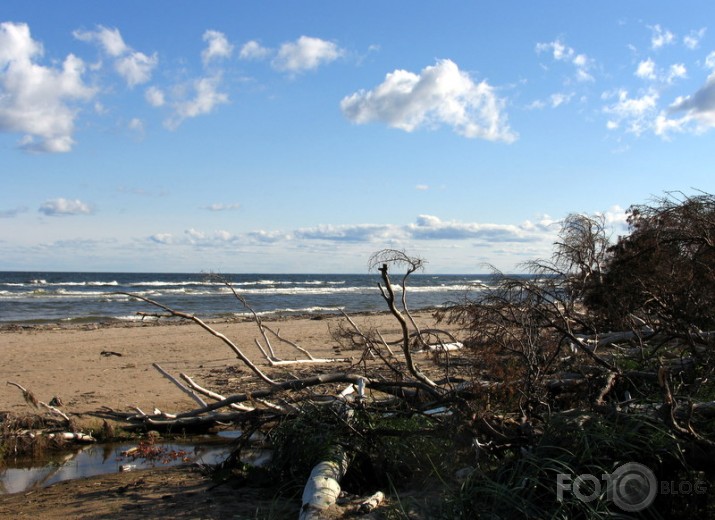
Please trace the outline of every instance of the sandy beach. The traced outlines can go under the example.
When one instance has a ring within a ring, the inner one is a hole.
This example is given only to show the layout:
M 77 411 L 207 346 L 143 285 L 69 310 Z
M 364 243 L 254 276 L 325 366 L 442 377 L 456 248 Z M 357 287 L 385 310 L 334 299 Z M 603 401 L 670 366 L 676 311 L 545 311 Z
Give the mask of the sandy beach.
M 194 402 L 151 366 L 156 363 L 175 376 L 182 372 L 218 392 L 227 387 L 239 391 L 242 378 L 250 377 L 248 370 L 224 342 L 210 334 L 193 322 L 166 321 L 157 322 L 72 325 L 4 326 L 0 331 L 2 358 L 0 369 L 0 410 L 18 413 L 29 411 L 20 391 L 6 382 L 15 382 L 33 392 L 40 401 L 48 402 L 54 397 L 60 397 L 66 412 L 85 413 L 107 406 L 117 410 L 127 410 L 130 406 L 152 411 L 155 407 L 167 412 L 186 410 L 195 406 Z M 344 319 L 338 316 L 299 317 L 265 321 L 267 325 L 308 350 L 316 357 L 335 357 L 334 348 L 337 344 L 330 334 Z M 254 341 L 262 339 L 257 326 L 252 321 L 212 322 L 211 327 L 230 338 L 251 360 L 264 367 L 268 365 Z M 398 323 L 388 314 L 371 314 L 355 317 L 356 323 L 365 328 L 377 327 L 389 337 L 398 334 Z M 292 360 L 301 354 L 297 351 L 273 339 L 272 343 L 279 357 Z M 416 313 L 423 325 L 430 323 L 430 312 Z M 359 351 L 343 352 L 342 356 L 359 356 Z M 278 374 L 287 369 L 272 369 Z

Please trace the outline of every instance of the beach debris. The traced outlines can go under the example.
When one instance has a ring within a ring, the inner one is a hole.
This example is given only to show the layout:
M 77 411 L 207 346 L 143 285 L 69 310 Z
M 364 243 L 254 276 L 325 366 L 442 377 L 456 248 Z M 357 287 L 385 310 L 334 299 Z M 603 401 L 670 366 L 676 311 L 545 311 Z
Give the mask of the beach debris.
M 19 384 L 8 380 L 7 385 L 15 386 L 23 393 L 23 397 L 27 404 L 35 408 L 39 408 L 39 402 L 32 392 L 31 392 Z
M 373 494 L 369 496 L 362 500 L 358 506 L 357 511 L 360 514 L 366 514 L 371 512 L 381 504 L 385 500 L 385 496 L 382 491 L 378 491 Z
M 313 469 L 306 483 L 302 497 L 302 506 L 298 520 L 316 520 L 322 518 L 323 511 L 336 503 L 341 491 L 340 482 L 348 468 L 348 454 L 342 447 L 336 446 L 333 451 L 331 458 L 318 463 Z
M 118 352 L 112 351 L 104 350 L 100 352 L 100 355 L 104 357 L 112 357 L 110 356 L 122 357 L 122 354 Z

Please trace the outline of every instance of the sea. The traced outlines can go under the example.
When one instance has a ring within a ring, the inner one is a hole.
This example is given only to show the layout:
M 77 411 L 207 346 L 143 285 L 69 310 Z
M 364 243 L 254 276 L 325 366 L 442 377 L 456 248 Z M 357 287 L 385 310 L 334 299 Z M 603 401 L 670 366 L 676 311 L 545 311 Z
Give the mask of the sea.
M 249 315 L 249 311 L 234 294 L 231 288 L 245 300 L 252 310 L 261 315 L 289 315 L 373 312 L 388 310 L 377 285 L 381 282 L 379 274 L 316 274 L 221 274 L 218 280 L 216 275 L 197 273 L 103 273 L 81 272 L 0 272 L 0 324 L 38 324 L 54 322 L 98 322 L 108 320 L 141 320 L 141 313 L 156 313 L 162 310 L 150 304 L 122 293 L 128 293 L 150 299 L 178 311 L 192 314 L 203 319 L 225 319 Z M 410 309 L 438 308 L 476 295 L 492 282 L 491 275 L 443 275 L 413 274 L 408 278 L 407 302 Z M 398 286 L 401 276 L 395 274 L 391 280 Z M 398 289 L 397 298 L 402 296 Z

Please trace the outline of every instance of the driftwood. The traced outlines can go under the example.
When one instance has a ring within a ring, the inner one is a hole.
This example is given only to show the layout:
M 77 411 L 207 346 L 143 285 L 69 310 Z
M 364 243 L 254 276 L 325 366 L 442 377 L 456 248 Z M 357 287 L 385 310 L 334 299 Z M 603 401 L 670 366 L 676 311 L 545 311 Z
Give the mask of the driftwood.
M 389 278 L 387 262 L 382 265 L 379 269 L 385 286 L 378 284 L 381 293 L 388 306 L 390 311 L 400 324 L 403 339 L 402 344 L 402 349 L 409 372 L 419 381 L 427 386 L 436 387 L 437 385 L 426 376 L 415 364 L 412 356 L 410 343 L 409 339 L 410 335 L 407 321 L 395 304 L 395 297 L 394 290 Z
M 25 401 L 30 405 L 36 408 L 41 407 L 45 408 L 51 413 L 60 417 L 65 421 L 68 426 L 70 426 L 72 422 L 70 418 L 63 412 L 56 407 L 36 399 L 34 395 L 28 390 L 16 382 L 8 381 L 7 384 L 16 387 L 22 391 Z
M 153 363 L 152 366 L 170 381 L 176 385 L 179 389 L 193 399 L 200 406 L 206 406 L 207 404 L 197 393 L 183 385 L 182 383 L 173 376 L 167 372 L 157 363 Z
M 348 468 L 348 456 L 344 449 L 336 446 L 332 458 L 319 463 L 313 468 L 306 484 L 302 497 L 302 505 L 299 520 L 320 520 L 322 511 L 335 504 L 341 490 L 340 482 Z
M 357 511 L 358 514 L 367 514 L 371 512 L 379 506 L 385 500 L 385 496 L 383 492 L 377 490 L 377 492 L 363 499 L 358 506 Z
M 227 337 L 213 328 L 202 320 L 194 315 L 174 310 L 160 303 L 136 294 L 124 292 L 116 292 L 119 294 L 140 300 L 163 309 L 166 313 L 164 317 L 168 316 L 181 318 L 190 320 L 196 323 L 212 335 L 218 338 L 226 344 L 247 367 L 262 380 L 270 385 L 276 383 L 269 377 L 255 364 Z

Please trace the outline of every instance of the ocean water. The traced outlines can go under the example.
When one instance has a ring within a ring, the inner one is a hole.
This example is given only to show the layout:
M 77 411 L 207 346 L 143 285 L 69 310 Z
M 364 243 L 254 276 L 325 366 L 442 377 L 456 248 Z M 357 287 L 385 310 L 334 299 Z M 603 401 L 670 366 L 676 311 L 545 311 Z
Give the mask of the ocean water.
M 161 310 L 142 301 L 117 293 L 126 292 L 149 298 L 174 309 L 207 319 L 246 315 L 247 311 L 225 284 L 204 274 L 45 272 L 0 272 L 0 323 L 36 323 L 64 321 L 138 320 L 137 312 L 156 312 Z M 257 313 L 293 314 L 379 311 L 388 309 L 378 290 L 379 275 L 297 275 L 221 274 Z M 407 302 L 411 309 L 438 307 L 461 299 L 468 294 L 472 296 L 490 282 L 490 275 L 442 275 L 414 274 L 408 280 Z M 396 273 L 392 278 L 393 284 L 400 281 Z

